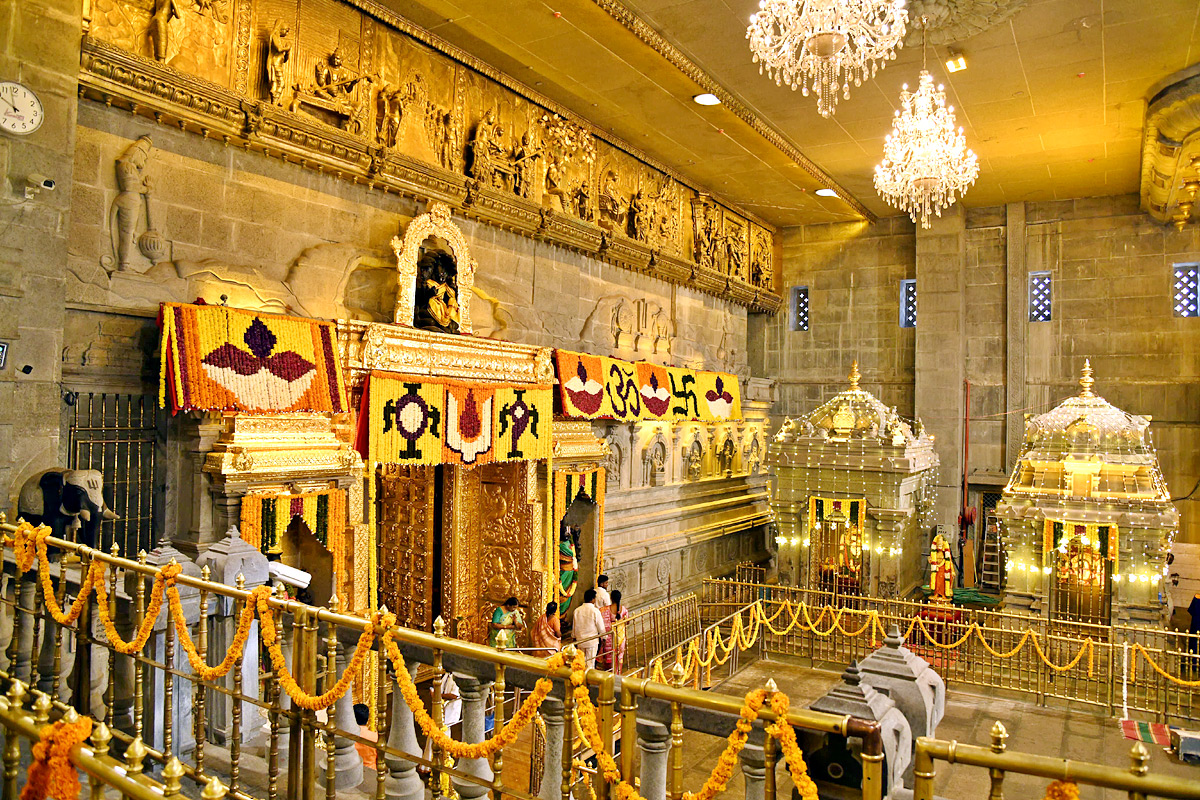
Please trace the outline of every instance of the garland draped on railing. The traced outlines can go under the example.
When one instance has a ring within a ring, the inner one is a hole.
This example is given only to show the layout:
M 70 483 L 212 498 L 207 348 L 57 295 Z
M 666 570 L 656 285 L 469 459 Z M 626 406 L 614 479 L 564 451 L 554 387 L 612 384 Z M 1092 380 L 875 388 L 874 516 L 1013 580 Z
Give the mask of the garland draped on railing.
M 377 611 L 361 635 L 349 664 L 335 684 L 316 696 L 299 687 L 283 656 L 269 587 L 255 587 L 244 605 L 232 643 L 218 665 L 209 666 L 191 638 L 176 582 L 183 569 L 175 561 L 161 568 L 154 577 L 147 612 L 131 640 L 125 641 L 117 634 L 107 584 L 107 563 L 94 559 L 69 610 L 64 612 L 55 598 L 48 555 L 49 528 L 32 526 L 22 520 L 3 543 L 13 547 L 19 571 L 27 572 L 36 565 L 47 609 L 56 622 L 67 627 L 77 622 L 94 590 L 98 612 L 112 648 L 128 656 L 144 648 L 165 601 L 187 659 L 201 681 L 215 681 L 229 672 L 243 653 L 255 616 L 260 620 L 261 634 L 281 687 L 298 707 L 310 710 L 326 709 L 345 694 L 379 634 L 380 647 L 393 666 L 400 693 L 423 732 L 453 758 L 487 758 L 511 744 L 532 721 L 554 685 L 549 675 L 569 664 L 580 729 L 598 757 L 603 778 L 615 786 L 617 800 L 645 800 L 621 774 L 615 760 L 603 745 L 597 711 L 588 693 L 586 660 L 573 646 L 546 659 L 547 672 L 510 720 L 490 738 L 476 744 L 456 741 L 435 724 L 423 701 L 395 640 L 395 615 Z M 717 765 L 699 792 L 686 794 L 687 800 L 710 800 L 727 785 L 754 719 L 767 701 L 778 718 L 764 728 L 779 743 L 803 800 L 817 800 L 816 787 L 810 777 L 791 725 L 786 721 L 789 699 L 781 693 L 758 690 L 748 693 L 735 729 Z M 64 756 L 88 735 L 92 721 L 85 717 L 51 726 L 35 750 L 28 781 L 34 792 L 21 800 L 41 800 L 47 793 L 58 798 L 78 795 L 77 778 Z M 738 618 L 728 644 L 717 634 L 708 637 L 708 664 L 717 657 L 719 647 L 727 659 L 735 646 L 753 644 L 762 629 L 756 620 L 745 631 Z M 75 780 L 75 792 L 70 792 L 71 779 Z M 60 767 L 65 763 L 70 777 Z

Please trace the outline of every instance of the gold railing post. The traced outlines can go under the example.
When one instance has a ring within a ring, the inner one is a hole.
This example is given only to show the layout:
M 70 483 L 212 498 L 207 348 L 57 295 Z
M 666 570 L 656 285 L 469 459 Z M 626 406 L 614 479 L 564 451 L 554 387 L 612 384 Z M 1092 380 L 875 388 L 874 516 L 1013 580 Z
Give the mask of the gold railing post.
M 627 781 L 633 784 L 636 742 L 637 702 L 628 678 L 622 681 L 620 710 L 621 716 L 621 776 Z
M 298 763 L 289 761 L 289 797 L 311 800 L 316 779 L 315 712 L 297 707 L 293 722 L 289 753 L 298 752 Z M 315 664 L 318 644 L 316 635 L 317 625 L 314 610 L 307 606 L 297 606 L 293 614 L 293 674 L 302 690 L 311 695 L 315 693 L 316 685 Z M 293 775 L 299 782 L 298 786 L 292 783 Z
M 326 800 L 336 800 L 336 747 L 335 734 L 336 730 L 335 713 L 336 699 L 335 704 L 328 709 L 325 729 L 326 765 L 325 763 Z M 330 620 L 327 624 L 326 651 L 326 665 L 324 689 L 327 691 L 335 685 L 337 680 L 337 647 L 336 624 Z M 341 603 L 336 594 L 330 599 L 330 609 L 335 614 L 341 612 Z
M 279 740 L 283 714 L 281 685 L 277 669 L 272 663 L 272 678 L 268 686 L 270 723 L 268 762 L 268 800 L 277 800 L 280 771 L 279 760 Z M 271 621 L 275 629 L 275 638 L 278 647 L 282 647 L 284 626 L 282 609 L 276 609 Z M 276 592 L 276 596 L 281 598 L 286 596 L 281 585 Z
M 992 752 L 999 754 L 1006 750 L 1006 741 L 1009 736 L 1004 725 L 998 719 L 991 728 L 991 748 Z M 992 767 L 989 771 L 990 779 L 990 785 L 989 800 L 1003 800 L 1003 784 L 1005 776 L 1004 770 Z
M 1149 772 L 1148 764 L 1150 757 L 1149 751 L 1141 741 L 1136 741 L 1130 751 L 1131 765 L 1129 770 L 1131 774 L 1140 777 L 1146 776 Z M 1146 800 L 1147 796 L 1146 792 L 1130 791 L 1128 794 L 1130 800 Z
M 670 776 L 668 796 L 671 800 L 682 800 L 683 794 L 683 741 L 684 729 L 682 715 L 682 704 L 677 701 L 671 701 L 671 720 L 670 731 L 671 735 L 670 764 Z M 677 661 L 671 672 L 671 685 L 676 688 L 682 688 L 686 677 L 685 671 L 681 663 Z
M 767 735 L 764 739 L 763 747 L 764 751 L 764 800 L 775 800 L 777 791 L 776 782 L 776 764 L 775 741 L 774 737 Z M 763 702 L 769 707 L 771 697 L 777 690 L 777 686 L 773 679 L 769 678 L 765 687 L 768 693 Z
M 3 798 L 17 798 L 17 778 L 19 770 L 20 754 L 19 734 L 15 729 L 5 727 L 5 744 L 3 754 L 3 774 L 4 782 Z M 24 688 L 20 681 L 14 681 L 5 702 L 7 707 L 19 710 L 24 692 Z
M 599 726 L 604 749 L 611 754 L 613 750 L 614 736 L 614 721 L 615 687 L 616 676 L 610 672 L 602 681 L 599 686 L 597 712 L 600 717 Z M 596 782 L 597 789 L 596 794 L 597 800 L 608 800 L 610 789 L 608 782 L 601 776 Z
M 107 648 L 108 652 L 108 680 L 104 694 L 105 714 L 103 718 L 109 725 L 115 725 L 115 696 L 116 652 L 110 641 Z M 109 574 L 109 596 L 111 600 L 111 608 L 115 611 L 117 607 L 117 574 L 118 570 L 114 567 Z M 110 550 L 111 555 L 115 558 L 120 557 L 120 549 L 118 544 L 114 541 Z
M 205 741 L 207 728 L 206 719 L 206 682 L 198 675 L 195 685 L 196 695 L 193 724 L 193 734 L 195 742 L 193 755 L 197 780 L 202 780 L 205 768 Z M 199 596 L 199 613 L 197 651 L 201 662 L 207 663 L 208 617 L 209 589 L 202 585 Z M 206 584 L 211 580 L 211 568 L 206 564 L 201 570 L 201 576 Z
M 136 654 L 132 656 L 134 663 L 134 738 L 141 737 L 143 732 L 144 710 L 143 665 L 140 655 Z M 134 573 L 136 583 L 135 602 L 134 630 L 140 630 L 146 613 L 145 584 L 143 572 L 137 571 Z M 147 552 L 143 549 L 137 553 L 138 564 L 144 567 L 147 562 Z
M 848 718 L 846 724 L 847 734 L 861 737 L 863 742 L 860 756 L 863 767 L 863 779 L 862 788 L 863 800 L 879 800 L 882 796 L 882 771 L 884 759 L 884 751 L 881 731 L 878 723 L 868 722 L 854 718 Z
M 63 645 L 64 627 L 55 622 L 54 627 L 51 690 L 52 695 L 57 699 L 61 696 L 60 688 L 61 683 L 62 649 Z M 67 582 L 65 578 L 65 552 L 59 559 L 59 579 L 54 593 L 58 604 L 61 609 L 65 604 L 66 588 Z M 41 654 L 35 653 L 31 656 L 34 660 L 39 658 Z
M 230 756 L 229 793 L 236 794 L 239 788 L 240 776 L 240 763 L 242 728 L 242 707 L 243 677 L 242 673 L 245 647 L 238 654 L 234 663 L 232 684 L 233 688 L 233 696 L 230 700 L 231 704 L 231 737 L 229 743 Z M 239 598 L 233 607 L 234 620 L 240 621 L 247 600 Z M 239 571 L 235 581 L 235 587 L 240 591 L 245 591 L 245 576 Z M 261 630 L 259 640 L 261 644 Z
M 163 757 L 169 757 L 173 752 L 173 734 L 174 708 L 173 703 L 174 681 L 175 632 L 170 611 L 168 608 L 164 630 L 164 639 L 165 643 L 163 680 L 164 690 L 164 702 L 161 723 L 163 727 Z M 170 605 L 169 594 L 163 590 L 168 599 L 164 605 Z M 178 566 L 176 559 L 172 558 L 170 564 Z
M 497 664 L 495 668 L 495 679 L 493 687 L 494 709 L 493 735 L 497 735 L 503 728 L 505 720 L 505 665 Z M 493 758 L 494 787 L 492 791 L 492 800 L 502 800 L 503 794 L 503 748 L 498 748 Z
M 936 774 L 932 755 L 929 749 L 930 741 L 927 737 L 919 737 L 916 743 L 914 761 L 914 800 L 934 800 L 934 778 Z
M 97 759 L 104 760 L 109 752 L 112 736 L 108 727 L 102 722 L 96 725 L 91 735 L 93 750 Z M 92 776 L 90 780 L 90 800 L 104 800 L 104 783 L 99 776 Z M 6 798 L 10 796 L 5 794 Z
M 561 756 L 562 773 L 561 800 L 572 800 L 573 755 L 575 738 L 574 716 L 575 712 L 575 704 L 571 680 L 564 681 L 563 714 L 563 736 Z M 576 651 L 574 645 L 568 645 L 565 649 L 567 656 L 568 663 L 572 662 Z
M 182 764 L 178 758 L 171 756 L 167 762 L 162 772 L 163 780 L 163 794 L 164 800 L 173 800 L 182 797 L 182 777 L 186 774 Z
M 434 649 L 434 674 L 431 689 L 431 711 L 434 730 L 441 730 L 444 723 L 444 711 L 443 684 L 445 673 L 443 665 L 443 652 L 439 649 Z M 442 788 L 443 776 L 441 769 L 444 763 L 443 748 L 435 742 L 431 748 L 432 764 L 429 783 L 434 797 L 438 796 Z M 446 638 L 446 621 L 439 615 L 435 620 L 433 626 L 434 636 L 439 639 Z
M 376 752 L 376 783 L 375 800 L 386 800 L 386 784 L 389 773 L 385 751 L 388 734 L 390 716 L 388 712 L 388 690 L 389 686 L 387 653 L 383 645 L 381 630 L 378 646 L 378 667 L 376 673 L 376 729 L 377 733 Z M 386 611 L 386 605 L 381 610 Z M 402 701 L 399 697 L 396 702 Z

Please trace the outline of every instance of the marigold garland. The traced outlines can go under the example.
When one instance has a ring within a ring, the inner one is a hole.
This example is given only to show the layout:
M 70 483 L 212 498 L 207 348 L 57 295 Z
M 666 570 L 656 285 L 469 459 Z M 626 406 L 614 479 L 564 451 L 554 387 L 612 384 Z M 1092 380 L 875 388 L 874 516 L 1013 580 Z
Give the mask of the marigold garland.
M 266 586 L 258 586 L 252 591 L 250 599 L 243 608 L 233 640 L 221 662 L 215 666 L 209 666 L 192 641 L 188 629 L 177 587 L 172 584 L 166 590 L 169 596 L 169 606 L 180 643 L 194 671 L 202 681 L 214 681 L 224 676 L 234 667 L 238 657 L 242 655 L 249 636 L 259 599 L 270 598 L 270 589 Z M 156 619 L 157 615 L 149 619 Z
M 32 747 L 32 759 L 28 769 L 26 784 L 20 796 L 20 800 L 42 800 L 51 797 L 61 800 L 78 798 L 81 790 L 78 774 L 69 759 L 71 750 L 82 743 L 90 735 L 93 723 L 90 717 L 77 716 L 73 721 L 62 719 L 42 729 L 38 742 Z
M 1054 780 L 1047 787 L 1043 800 L 1079 800 L 1079 796 L 1078 784 L 1072 781 Z
M 803 800 L 819 800 L 816 784 L 808 773 L 807 765 L 797 741 L 794 730 L 786 718 L 789 709 L 790 701 L 785 693 L 776 692 L 771 695 L 770 706 L 778 719 L 766 727 L 766 733 L 774 738 L 779 742 L 795 786 Z
M 166 566 L 163 570 L 156 574 L 150 592 L 150 601 L 140 626 L 131 640 L 127 642 L 122 639 L 115 626 L 109 600 L 106 576 L 106 569 L 102 570 L 101 577 L 94 585 L 102 622 L 109 642 L 116 651 L 125 655 L 132 655 L 141 651 L 152 634 L 164 600 L 164 587 L 166 580 L 166 573 L 170 565 Z

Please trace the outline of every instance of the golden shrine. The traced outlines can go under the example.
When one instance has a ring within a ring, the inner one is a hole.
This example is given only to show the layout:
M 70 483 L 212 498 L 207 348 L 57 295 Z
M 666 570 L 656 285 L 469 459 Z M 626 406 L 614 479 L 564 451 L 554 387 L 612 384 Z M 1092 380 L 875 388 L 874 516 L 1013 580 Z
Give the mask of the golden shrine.
M 1149 431 L 1150 419 L 1118 409 L 1093 392 L 1094 379 L 1089 360 L 1085 360 L 1079 384 L 1080 392 L 1042 415 L 1027 416 L 1022 450 L 997 508 L 1007 560 L 1006 605 L 1058 619 L 1107 625 L 1130 620 L 1160 624 L 1164 609 L 1163 584 L 1166 559 L 1179 528 L 1179 515 L 1170 498 Z
M 921 553 L 932 507 L 938 462 L 931 437 L 918 420 L 914 427 L 858 384 L 861 378 L 856 360 L 849 377 L 849 387 L 800 420 L 786 419 L 768 450 L 768 460 L 778 479 L 772 504 L 779 530 L 778 542 L 781 577 L 792 585 L 844 595 L 906 596 L 920 584 L 926 568 Z

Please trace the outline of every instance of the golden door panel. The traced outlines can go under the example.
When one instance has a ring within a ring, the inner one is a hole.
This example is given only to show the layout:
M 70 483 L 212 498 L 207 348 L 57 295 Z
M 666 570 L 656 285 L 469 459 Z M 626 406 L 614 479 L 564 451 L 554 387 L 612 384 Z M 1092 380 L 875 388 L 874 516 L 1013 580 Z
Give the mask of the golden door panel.
M 383 465 L 378 470 L 379 570 L 380 601 L 397 615 L 398 622 L 405 626 L 428 631 L 432 629 L 433 613 L 435 510 L 435 471 L 434 467 Z

